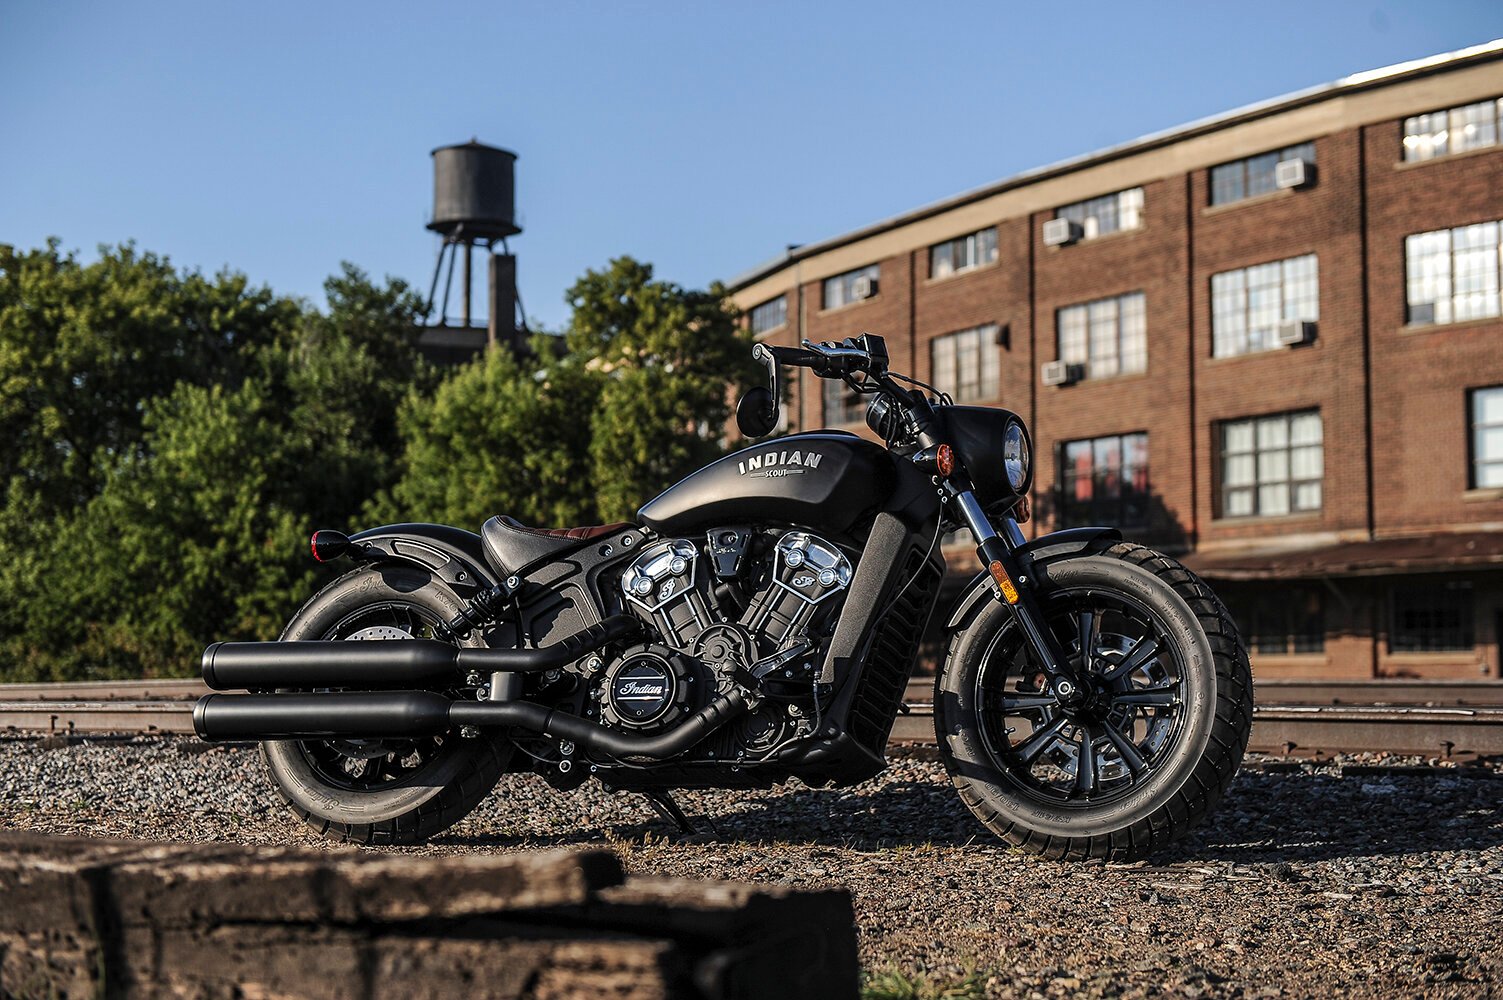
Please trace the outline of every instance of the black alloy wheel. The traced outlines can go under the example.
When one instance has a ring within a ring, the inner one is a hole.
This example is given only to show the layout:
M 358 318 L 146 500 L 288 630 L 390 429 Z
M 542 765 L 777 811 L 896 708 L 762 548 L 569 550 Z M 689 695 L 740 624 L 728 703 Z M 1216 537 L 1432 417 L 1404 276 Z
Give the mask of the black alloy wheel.
M 1086 589 L 1052 592 L 1043 604 L 1047 623 L 1077 669 L 1083 659 L 1094 691 L 1086 707 L 1067 712 L 1049 692 L 1047 677 L 1033 666 L 1020 630 L 999 631 L 993 638 L 976 677 L 976 702 L 979 706 L 980 735 L 996 763 L 1021 791 L 1052 804 L 1087 806 L 1119 798 L 1162 765 L 1181 728 L 1185 695 L 1185 671 L 1150 609 L 1125 594 Z

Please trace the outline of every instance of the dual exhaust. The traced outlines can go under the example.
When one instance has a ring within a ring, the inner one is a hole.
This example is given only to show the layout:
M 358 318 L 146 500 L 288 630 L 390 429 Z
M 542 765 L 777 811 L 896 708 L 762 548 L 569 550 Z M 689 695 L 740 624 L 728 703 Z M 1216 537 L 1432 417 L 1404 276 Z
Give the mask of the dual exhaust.
M 457 675 L 469 672 L 537 672 L 561 667 L 641 629 L 636 619 L 618 614 L 548 647 L 514 650 L 459 648 L 432 640 L 215 643 L 205 651 L 201 670 L 210 688 L 266 692 L 281 688 L 341 688 L 345 690 L 316 693 L 207 694 L 193 708 L 194 731 L 205 741 L 350 738 L 413 738 L 439 735 L 459 727 L 516 728 L 574 742 L 579 747 L 614 757 L 669 758 L 685 751 L 750 708 L 747 696 L 737 689 L 721 694 L 668 732 L 646 737 L 626 735 L 565 712 L 524 701 L 460 701 L 422 687 L 451 686 Z

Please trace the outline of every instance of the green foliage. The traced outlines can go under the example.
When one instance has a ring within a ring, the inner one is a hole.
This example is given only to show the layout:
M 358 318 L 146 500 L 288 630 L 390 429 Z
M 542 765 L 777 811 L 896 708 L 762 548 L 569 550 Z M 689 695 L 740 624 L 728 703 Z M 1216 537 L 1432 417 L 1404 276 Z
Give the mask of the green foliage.
M 435 380 L 410 345 L 418 300 L 398 281 L 379 287 L 351 267 L 330 282 L 327 314 L 246 286 L 241 276 L 177 275 L 159 258 L 105 250 L 100 262 L 83 267 L 51 248 L 21 257 L 0 249 L 0 345 L 33 344 L 32 351 L 9 350 L 4 400 L 56 398 L 9 428 L 21 447 L 6 453 L 5 505 L 0 514 L 0 676 L 69 679 L 184 672 L 209 639 L 274 636 L 315 580 L 303 541 L 318 523 L 350 523 L 369 496 L 394 481 L 399 442 L 394 411 L 406 393 Z M 102 326 L 46 320 L 65 299 L 68 313 L 95 317 Z M 34 347 L 88 334 L 101 340 L 90 347 Z M 113 302 L 142 299 L 130 321 Z M 48 435 L 76 422 L 61 450 Z M 115 403 L 139 392 L 133 406 Z M 140 346 L 160 345 L 162 358 Z M 93 388 L 112 385 L 97 401 Z
M 751 339 L 736 323 L 736 314 L 718 285 L 703 293 L 653 279 L 650 265 L 620 257 L 602 271 L 589 271 L 566 295 L 573 309 L 566 340 L 571 354 L 594 359 L 591 366 L 605 376 L 598 409 L 593 413 L 590 454 L 600 516 L 607 521 L 625 519 L 656 493 L 723 452 L 722 433 L 731 413 L 733 389 L 758 376 L 750 355 Z
M 388 496 L 381 497 L 370 510 L 375 519 L 433 521 L 475 528 L 490 515 L 503 512 L 534 525 L 569 525 L 589 522 L 595 511 L 587 461 L 591 413 L 599 396 L 599 380 L 574 358 L 557 359 L 540 340 L 541 360 L 525 366 L 508 350 L 492 348 L 478 360 L 457 370 L 430 398 L 413 393 L 402 406 L 401 423 L 406 442 L 402 477 Z
M 936 979 L 924 973 L 907 973 L 894 966 L 866 975 L 862 990 L 862 1000 L 985 1000 L 987 993 L 987 975 L 973 969 L 958 977 Z
M 651 267 L 624 258 L 585 275 L 569 293 L 575 316 L 564 339 L 541 337 L 525 360 L 495 348 L 470 364 L 440 374 L 414 350 L 422 303 L 400 280 L 378 285 L 349 264 L 327 282 L 327 311 L 250 286 L 242 275 L 179 273 L 164 259 L 122 246 L 85 265 L 51 245 L 25 254 L 0 245 L 0 559 L 0 679 L 76 679 L 184 673 L 209 640 L 271 637 L 328 572 L 307 559 L 306 538 L 318 526 L 354 529 L 381 521 L 431 520 L 473 528 L 495 512 L 543 526 L 622 518 L 667 485 L 721 452 L 731 384 L 750 376 L 747 343 L 719 289 L 698 293 L 652 279 Z

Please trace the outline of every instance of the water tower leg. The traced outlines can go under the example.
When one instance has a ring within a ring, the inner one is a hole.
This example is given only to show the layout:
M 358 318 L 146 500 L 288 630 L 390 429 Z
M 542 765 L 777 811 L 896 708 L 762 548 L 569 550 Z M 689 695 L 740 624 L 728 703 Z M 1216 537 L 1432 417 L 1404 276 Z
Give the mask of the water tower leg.
M 471 302 L 472 298 L 471 285 L 472 266 L 471 251 L 472 245 L 467 241 L 464 245 L 464 257 L 465 261 L 463 283 L 463 325 L 467 330 L 471 325 Z

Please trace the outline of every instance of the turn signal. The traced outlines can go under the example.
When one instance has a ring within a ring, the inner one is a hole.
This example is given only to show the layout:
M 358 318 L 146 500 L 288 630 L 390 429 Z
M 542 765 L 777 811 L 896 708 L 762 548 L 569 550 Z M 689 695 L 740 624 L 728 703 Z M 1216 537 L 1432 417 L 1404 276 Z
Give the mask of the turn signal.
M 992 561 L 989 566 L 989 572 L 1000 589 L 1005 600 L 1011 605 L 1017 604 L 1019 597 L 1018 591 L 1006 572 L 1000 561 Z
M 341 532 L 325 529 L 313 532 L 310 543 L 311 551 L 314 559 L 321 563 L 328 562 L 345 554 L 350 548 L 352 543 L 349 537 Z
M 954 451 L 948 444 L 940 444 L 936 452 L 936 465 L 939 472 L 942 476 L 948 477 L 952 474 L 954 467 Z

